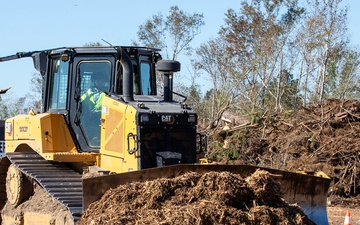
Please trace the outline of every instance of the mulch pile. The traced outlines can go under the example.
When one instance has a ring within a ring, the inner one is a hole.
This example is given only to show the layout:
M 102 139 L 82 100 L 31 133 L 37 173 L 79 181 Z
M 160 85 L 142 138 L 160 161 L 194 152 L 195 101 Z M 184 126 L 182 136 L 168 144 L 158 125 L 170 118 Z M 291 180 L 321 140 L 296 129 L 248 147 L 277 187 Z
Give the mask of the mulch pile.
M 201 174 L 192 172 L 173 178 L 165 179 L 165 178 L 144 182 L 136 182 L 119 186 L 115 189 L 108 190 L 100 200 L 90 205 L 76 225 L 103 224 L 156 224 L 171 225 L 196 224 L 200 225 L 223 224 L 292 224 L 315 224 L 306 217 L 298 206 L 288 204 L 282 200 L 280 184 L 273 180 L 268 172 L 259 170 L 252 175 L 246 178 L 227 172 L 212 172 Z
M 360 185 L 358 185 L 360 162 L 359 152 L 360 148 L 360 103 L 355 100 L 342 100 L 331 99 L 324 104 L 303 108 L 296 112 L 287 112 L 279 114 L 264 115 L 254 124 L 247 123 L 222 126 L 207 131 L 209 135 L 208 156 L 218 162 L 228 164 L 245 164 L 292 171 L 324 171 L 332 180 L 328 198 L 332 205 L 357 205 L 360 201 Z M 84 213 L 78 225 L 91 224 L 245 224 L 313 224 L 301 211 L 297 206 L 287 204 L 281 198 L 281 188 L 265 171 L 260 171 L 245 179 L 237 175 L 226 173 L 207 173 L 202 175 L 194 173 L 188 173 L 172 179 L 160 179 L 143 183 L 133 183 L 110 190 L 97 202 L 92 204 Z
M 296 112 L 287 112 L 280 114 L 265 115 L 260 118 L 258 123 L 233 126 L 226 130 L 219 126 L 209 138 L 209 156 L 223 163 L 248 164 L 292 171 L 322 171 L 332 178 L 332 182 L 329 194 L 329 200 L 334 204 L 341 204 L 348 205 L 350 197 L 359 203 L 360 187 L 359 183 L 360 173 L 360 130 L 360 103 L 356 100 L 342 100 L 330 99 L 324 104 L 303 108 Z

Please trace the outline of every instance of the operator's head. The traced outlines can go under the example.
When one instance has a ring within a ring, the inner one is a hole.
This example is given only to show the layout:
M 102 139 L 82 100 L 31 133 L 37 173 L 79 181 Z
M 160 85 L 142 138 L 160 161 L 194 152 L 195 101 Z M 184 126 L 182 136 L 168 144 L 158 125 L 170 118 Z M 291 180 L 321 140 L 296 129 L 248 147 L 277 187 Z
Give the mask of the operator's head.
M 107 78 L 106 74 L 105 74 L 101 72 L 94 72 L 91 77 L 91 79 L 95 87 L 95 88 L 99 88 L 103 89 L 105 86 L 107 79 Z

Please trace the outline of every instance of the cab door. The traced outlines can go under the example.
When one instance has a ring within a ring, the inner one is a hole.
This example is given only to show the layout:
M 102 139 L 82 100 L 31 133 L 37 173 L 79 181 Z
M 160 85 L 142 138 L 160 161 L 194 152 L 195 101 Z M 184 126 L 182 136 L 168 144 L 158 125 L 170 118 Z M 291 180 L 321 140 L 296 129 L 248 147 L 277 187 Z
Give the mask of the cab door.
M 100 129 L 101 107 L 92 108 L 92 103 L 96 104 L 99 99 L 99 96 L 111 92 L 111 84 L 114 71 L 114 57 L 110 55 L 82 55 L 74 58 L 74 63 L 72 69 L 73 77 L 71 86 L 72 92 L 72 99 L 70 103 L 70 123 L 79 142 L 80 147 L 82 151 L 92 152 L 93 151 L 98 151 L 100 147 Z M 93 78 L 99 74 L 100 72 L 104 82 L 101 88 L 97 87 Z

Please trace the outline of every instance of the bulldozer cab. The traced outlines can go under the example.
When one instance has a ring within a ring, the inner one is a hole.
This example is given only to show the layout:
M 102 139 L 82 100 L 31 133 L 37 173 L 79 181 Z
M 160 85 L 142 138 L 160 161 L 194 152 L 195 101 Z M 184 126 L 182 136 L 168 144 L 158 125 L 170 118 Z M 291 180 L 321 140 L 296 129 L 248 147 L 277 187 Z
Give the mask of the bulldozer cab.
M 46 68 L 42 73 L 44 76 L 44 87 L 43 112 L 59 113 L 65 115 L 67 122 L 71 127 L 79 150 L 89 152 L 98 151 L 100 146 L 100 122 L 103 96 L 110 94 L 120 96 L 130 89 L 135 96 L 143 96 L 156 95 L 155 60 L 162 58 L 156 49 L 147 49 L 132 47 L 127 49 L 120 54 L 117 49 L 109 47 L 98 47 L 88 48 L 70 48 L 54 50 L 46 54 L 41 53 L 34 56 L 35 65 L 39 65 L 39 69 Z M 119 64 L 119 58 L 123 57 L 124 52 L 131 58 L 132 70 L 133 75 L 132 79 L 133 87 L 124 87 L 123 67 Z M 38 64 L 46 62 L 46 66 Z M 47 56 L 47 60 L 43 58 Z
M 11 56 L 0 58 L 4 61 L 25 57 L 33 57 L 34 65 L 43 77 L 43 108 L 40 114 L 19 115 L 6 121 L 9 128 L 6 133 L 9 152 L 26 152 L 34 150 L 46 159 L 61 162 L 86 162 L 116 173 L 183 163 L 196 163 L 197 153 L 204 150 L 203 135 L 196 132 L 197 114 L 185 103 L 186 97 L 178 95 L 184 99 L 182 102 L 173 100 L 173 78 L 174 72 L 180 71 L 180 63 L 172 60 L 161 60 L 160 50 L 152 48 L 119 46 L 103 47 L 68 47 L 32 52 L 21 52 Z M 156 77 L 157 71 L 163 75 L 163 96 L 157 95 Z

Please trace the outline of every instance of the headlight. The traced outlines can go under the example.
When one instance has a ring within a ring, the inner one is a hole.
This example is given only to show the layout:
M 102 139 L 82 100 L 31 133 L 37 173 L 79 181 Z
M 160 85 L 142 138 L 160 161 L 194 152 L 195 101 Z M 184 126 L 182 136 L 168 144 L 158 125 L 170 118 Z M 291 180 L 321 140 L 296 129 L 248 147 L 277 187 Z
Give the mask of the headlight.
M 188 120 L 189 123 L 195 123 L 196 121 L 196 116 L 194 115 L 189 115 Z
M 142 114 L 140 118 L 140 122 L 149 122 L 149 115 L 147 114 Z

